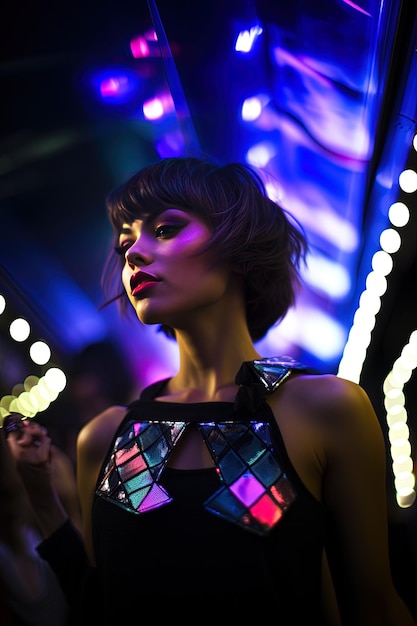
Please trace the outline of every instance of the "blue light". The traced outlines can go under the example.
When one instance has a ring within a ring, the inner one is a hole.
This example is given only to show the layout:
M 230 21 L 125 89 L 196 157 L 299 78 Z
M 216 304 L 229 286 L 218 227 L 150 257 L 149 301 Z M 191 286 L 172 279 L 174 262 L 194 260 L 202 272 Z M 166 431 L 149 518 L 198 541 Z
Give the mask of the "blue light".
M 129 103 L 137 94 L 140 86 L 140 82 L 137 75 L 133 72 L 124 68 L 110 68 L 97 72 L 91 79 L 91 83 L 98 98 L 107 103 L 117 105 Z

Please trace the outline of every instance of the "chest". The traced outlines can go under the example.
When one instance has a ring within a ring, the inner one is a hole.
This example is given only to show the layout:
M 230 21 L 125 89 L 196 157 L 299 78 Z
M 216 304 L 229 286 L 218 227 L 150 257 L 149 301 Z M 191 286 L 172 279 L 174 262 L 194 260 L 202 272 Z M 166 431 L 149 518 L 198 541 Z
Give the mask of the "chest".
M 96 495 L 134 514 L 144 514 L 172 502 L 172 495 L 163 487 L 163 475 L 167 468 L 196 472 L 209 467 L 215 468 L 221 486 L 204 502 L 205 509 L 256 534 L 265 534 L 277 523 L 296 498 L 296 488 L 286 472 L 291 470 L 269 407 L 265 404 L 254 418 L 241 421 L 234 419 L 233 405 L 228 403 L 195 405 L 180 405 L 152 402 L 139 404 L 123 423 L 107 458 L 99 479 Z

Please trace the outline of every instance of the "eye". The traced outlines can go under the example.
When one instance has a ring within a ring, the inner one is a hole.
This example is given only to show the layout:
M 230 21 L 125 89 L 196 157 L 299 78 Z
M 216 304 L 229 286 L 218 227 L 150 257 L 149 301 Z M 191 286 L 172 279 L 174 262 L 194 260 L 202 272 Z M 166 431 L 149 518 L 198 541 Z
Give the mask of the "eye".
M 155 227 L 154 232 L 156 238 L 161 239 L 169 239 L 174 237 L 183 227 L 183 225 L 175 224 L 162 224 Z

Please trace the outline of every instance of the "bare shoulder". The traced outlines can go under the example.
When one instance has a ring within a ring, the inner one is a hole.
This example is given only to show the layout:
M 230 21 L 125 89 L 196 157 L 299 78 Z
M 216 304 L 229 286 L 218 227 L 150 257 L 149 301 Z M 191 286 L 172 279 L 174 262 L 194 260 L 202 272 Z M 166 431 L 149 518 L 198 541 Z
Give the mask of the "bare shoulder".
M 272 394 L 268 400 L 284 440 L 287 451 L 297 472 L 305 484 L 317 499 L 321 499 L 324 476 L 331 466 L 335 480 L 342 480 L 339 473 L 352 466 L 353 455 L 357 467 L 369 473 L 368 463 L 370 459 L 381 467 L 385 453 L 381 426 L 370 400 L 364 389 L 356 383 L 331 374 L 307 375 L 302 374 L 291 377 Z
M 295 375 L 287 380 L 272 396 L 270 404 L 280 428 L 289 436 L 298 434 L 301 428 L 322 445 L 327 445 L 331 439 L 333 445 L 337 442 L 342 443 L 349 438 L 380 438 L 377 432 L 381 430 L 379 421 L 369 397 L 363 387 L 356 383 L 332 374 L 304 375 Z
M 126 413 L 127 408 L 124 406 L 111 406 L 83 426 L 78 435 L 77 444 L 77 453 L 78 457 L 87 457 L 91 460 L 99 458 L 101 460 L 108 449 L 113 438 L 116 430 Z
M 368 415 L 373 419 L 375 415 L 373 407 L 367 393 L 358 383 L 331 374 L 303 375 L 292 377 L 282 388 L 282 399 L 295 404 L 299 408 L 304 407 L 313 414 L 318 413 L 324 417 L 333 417 L 339 421 L 348 417 L 352 419 L 356 416 L 362 418 Z

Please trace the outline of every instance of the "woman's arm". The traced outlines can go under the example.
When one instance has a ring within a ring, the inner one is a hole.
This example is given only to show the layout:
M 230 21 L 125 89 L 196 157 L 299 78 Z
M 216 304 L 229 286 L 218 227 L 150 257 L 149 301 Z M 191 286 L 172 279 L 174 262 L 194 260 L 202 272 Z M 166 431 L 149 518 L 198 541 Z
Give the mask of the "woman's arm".
M 44 428 L 39 426 L 35 428 L 24 428 L 22 432 L 12 431 L 7 438 L 8 447 L 11 452 L 28 496 L 32 510 L 41 533 L 44 538 L 37 547 L 38 554 L 53 570 L 66 597 L 72 619 L 76 625 L 86 588 L 95 575 L 89 565 L 81 534 L 74 525 L 61 501 L 57 489 L 53 451 L 50 438 Z
M 330 518 L 328 540 L 326 548 L 343 623 L 355 626 L 415 626 L 415 621 L 394 586 L 389 556 L 388 522 L 386 480 L 386 450 L 382 430 L 370 401 L 364 390 L 354 383 L 335 377 L 323 382 L 323 402 L 321 419 L 325 440 L 326 464 L 323 479 L 323 501 Z
M 31 426 L 19 431 L 13 431 L 8 434 L 7 441 L 10 450 L 15 460 L 18 471 L 23 482 L 42 535 L 47 538 L 68 520 L 68 514 L 59 497 L 53 475 L 54 469 L 52 463 L 51 440 L 45 428 L 39 426 L 35 429 Z

